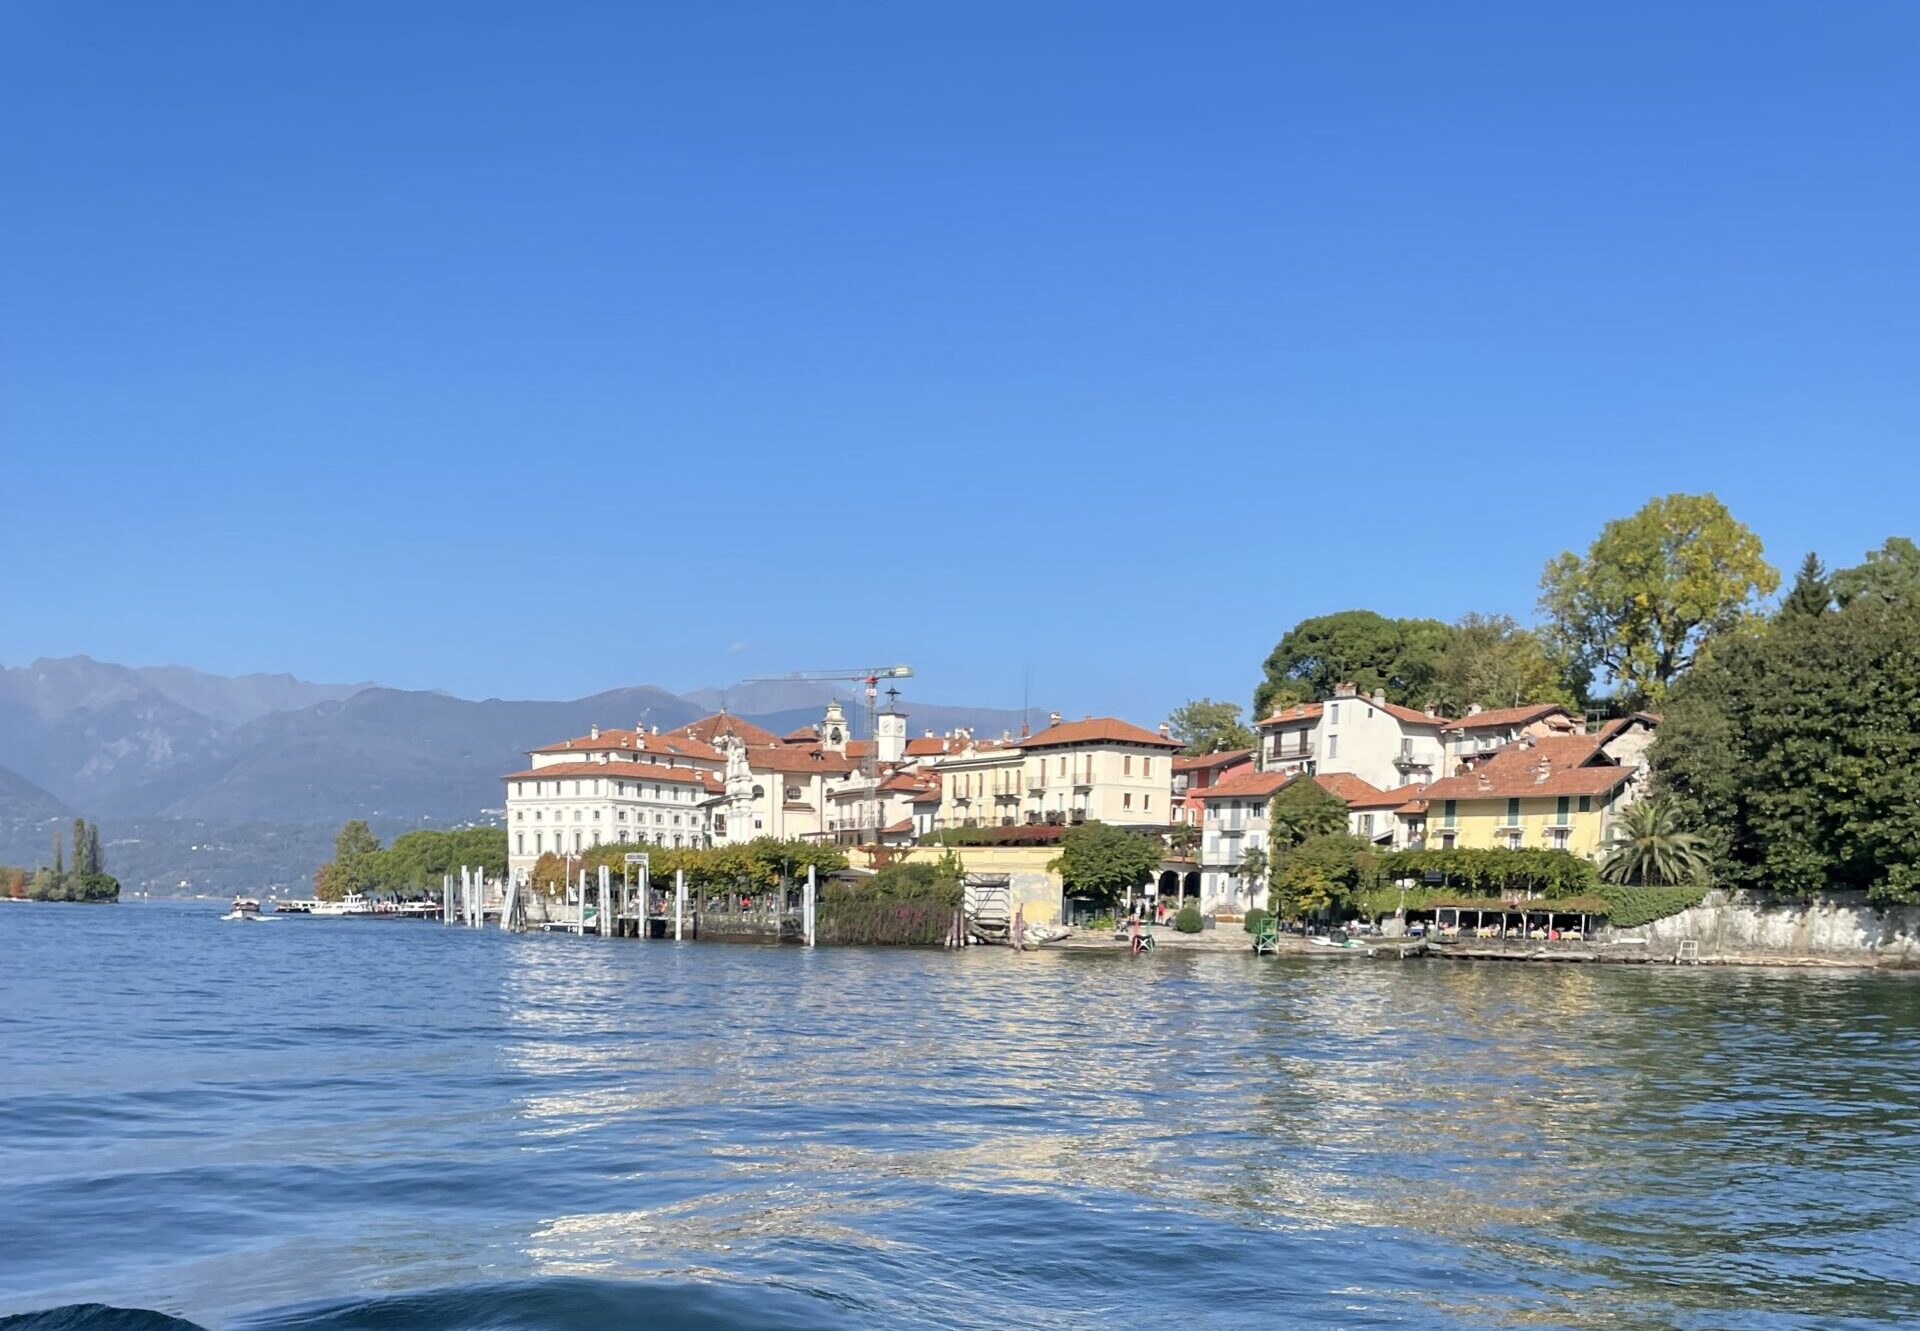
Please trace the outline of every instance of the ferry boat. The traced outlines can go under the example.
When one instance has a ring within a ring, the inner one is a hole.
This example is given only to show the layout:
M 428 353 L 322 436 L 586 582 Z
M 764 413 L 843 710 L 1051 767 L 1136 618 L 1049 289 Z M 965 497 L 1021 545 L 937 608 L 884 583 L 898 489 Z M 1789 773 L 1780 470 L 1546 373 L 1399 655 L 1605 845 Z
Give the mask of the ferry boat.
M 374 913 L 374 907 L 362 893 L 352 892 L 337 901 L 316 901 L 313 905 L 310 913 L 317 916 L 345 916 L 370 915 Z

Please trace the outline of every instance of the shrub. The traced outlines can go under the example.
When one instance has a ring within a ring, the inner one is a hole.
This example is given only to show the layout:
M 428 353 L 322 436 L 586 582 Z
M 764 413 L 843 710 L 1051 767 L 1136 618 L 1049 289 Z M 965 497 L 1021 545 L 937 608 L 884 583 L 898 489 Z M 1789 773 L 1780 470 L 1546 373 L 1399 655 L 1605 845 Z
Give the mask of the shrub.
M 1203 918 L 1198 908 L 1194 906 L 1185 906 L 1177 913 L 1174 923 L 1176 930 L 1184 934 L 1196 934 L 1201 932 L 1203 927 Z
M 1244 924 L 1245 931 L 1250 934 L 1258 934 L 1271 918 L 1270 913 L 1260 907 L 1250 908 L 1245 917 Z
M 1599 892 L 1608 904 L 1610 924 L 1619 928 L 1630 928 L 1651 923 L 1700 904 L 1707 889 L 1702 886 L 1643 886 L 1606 885 Z

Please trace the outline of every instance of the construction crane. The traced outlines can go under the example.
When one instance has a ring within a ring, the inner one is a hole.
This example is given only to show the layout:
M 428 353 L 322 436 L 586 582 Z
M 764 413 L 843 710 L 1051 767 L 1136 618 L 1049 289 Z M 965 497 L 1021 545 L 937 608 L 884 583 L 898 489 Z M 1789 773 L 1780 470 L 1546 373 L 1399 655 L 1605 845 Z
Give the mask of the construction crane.
M 875 840 L 878 841 L 878 774 L 877 711 L 878 685 L 881 680 L 910 678 L 915 673 L 909 665 L 894 665 L 838 670 L 796 671 L 782 676 L 749 678 L 745 683 L 842 682 L 865 687 L 867 753 L 863 764 L 868 788 L 868 808 L 873 817 Z

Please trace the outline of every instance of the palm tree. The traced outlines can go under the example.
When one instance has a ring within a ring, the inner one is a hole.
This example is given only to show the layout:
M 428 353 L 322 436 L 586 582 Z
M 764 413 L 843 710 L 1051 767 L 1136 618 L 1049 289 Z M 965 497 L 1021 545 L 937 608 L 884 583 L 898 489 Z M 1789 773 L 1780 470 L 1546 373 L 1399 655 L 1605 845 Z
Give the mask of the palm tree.
M 1265 850 L 1255 847 L 1244 851 L 1233 872 L 1240 879 L 1248 885 L 1248 904 L 1253 906 L 1257 895 L 1262 892 L 1265 878 L 1269 867 Z
M 1668 884 L 1697 882 L 1706 875 L 1710 862 L 1703 836 L 1684 829 L 1678 805 L 1668 796 L 1656 796 L 1637 803 L 1622 813 L 1611 838 L 1601 847 L 1605 856 L 1600 867 L 1603 880 L 1617 884 Z

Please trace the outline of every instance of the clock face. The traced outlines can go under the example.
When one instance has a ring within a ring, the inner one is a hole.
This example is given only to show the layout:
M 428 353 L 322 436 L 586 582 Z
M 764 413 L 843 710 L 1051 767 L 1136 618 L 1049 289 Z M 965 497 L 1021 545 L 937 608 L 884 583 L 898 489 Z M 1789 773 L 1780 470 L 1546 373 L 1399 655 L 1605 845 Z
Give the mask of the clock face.
M 842 732 L 837 726 L 830 731 L 830 738 L 831 742 L 837 743 L 841 741 L 842 737 Z

